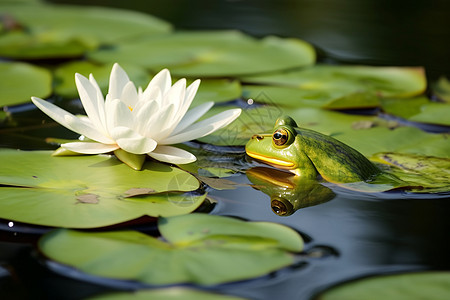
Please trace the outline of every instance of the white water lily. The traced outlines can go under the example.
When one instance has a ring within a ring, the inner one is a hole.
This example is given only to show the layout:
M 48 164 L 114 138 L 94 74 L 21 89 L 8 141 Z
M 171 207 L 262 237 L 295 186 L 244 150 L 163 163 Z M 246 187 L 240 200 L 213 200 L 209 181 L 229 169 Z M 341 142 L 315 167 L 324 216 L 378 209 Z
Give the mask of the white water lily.
M 186 88 L 186 79 L 180 79 L 173 86 L 169 70 L 165 69 L 158 73 L 150 82 L 145 90 L 137 89 L 126 73 L 118 64 L 114 64 L 111 72 L 108 93 L 105 100 L 99 87 L 92 74 L 87 78 L 77 73 L 75 79 L 81 101 L 87 116 L 76 116 L 47 101 L 32 96 L 33 103 L 41 110 L 58 123 L 88 139 L 88 141 L 80 141 L 61 144 L 62 148 L 81 154 L 98 154 L 121 150 L 136 155 L 146 154 L 160 161 L 178 164 L 190 163 L 196 160 L 195 156 L 189 152 L 170 145 L 176 144 L 203 137 L 229 124 L 240 115 L 241 109 L 230 109 L 201 121 L 195 122 L 213 106 L 214 102 L 208 102 L 188 110 L 199 87 L 200 80 L 196 80 Z

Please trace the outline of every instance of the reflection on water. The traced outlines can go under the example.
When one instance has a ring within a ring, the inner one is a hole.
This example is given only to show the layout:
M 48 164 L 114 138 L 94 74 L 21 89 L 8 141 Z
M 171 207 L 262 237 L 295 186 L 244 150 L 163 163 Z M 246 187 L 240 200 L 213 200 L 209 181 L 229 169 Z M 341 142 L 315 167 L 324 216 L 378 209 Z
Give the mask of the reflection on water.
M 304 179 L 298 176 L 271 168 L 261 167 L 255 167 L 246 171 L 247 178 L 253 183 L 254 188 L 263 192 L 270 197 L 272 211 L 279 216 L 287 216 L 291 215 L 299 209 L 320 204 L 329 201 L 335 197 L 334 191 L 314 180 Z

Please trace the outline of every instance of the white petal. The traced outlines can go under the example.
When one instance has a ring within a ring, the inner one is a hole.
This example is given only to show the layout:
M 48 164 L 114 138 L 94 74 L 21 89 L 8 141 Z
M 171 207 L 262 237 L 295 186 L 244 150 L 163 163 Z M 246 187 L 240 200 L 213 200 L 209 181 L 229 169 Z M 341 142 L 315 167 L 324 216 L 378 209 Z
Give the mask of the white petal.
M 151 124 L 146 128 L 145 129 L 145 135 L 147 136 L 151 136 L 156 140 L 158 141 L 166 137 L 170 134 L 170 131 L 168 131 L 166 126 L 172 121 L 171 117 L 172 118 L 175 108 L 173 104 L 170 105 L 170 106 L 163 111 L 160 110 L 157 115 L 157 118 L 153 120 Z
M 84 109 L 87 115 L 95 127 L 101 130 L 105 129 L 104 128 L 103 124 L 100 118 L 99 109 L 97 89 L 92 84 L 90 80 L 76 72 L 75 76 L 75 80 L 78 92 Z
M 157 118 L 159 113 L 159 104 L 155 101 L 150 102 L 146 102 L 142 107 L 136 107 L 137 112 L 136 117 L 136 131 L 143 135 L 152 137 L 151 130 L 146 130 L 151 127 Z M 138 106 L 140 102 L 139 101 Z
M 150 157 L 154 158 L 160 161 L 177 164 L 184 164 L 193 162 L 197 159 L 193 154 L 189 152 L 179 148 L 170 146 L 164 146 L 158 145 L 153 152 L 147 153 Z
M 105 104 L 106 115 L 107 121 L 107 128 L 110 135 L 112 129 L 118 126 L 122 126 L 130 128 L 133 128 L 134 121 L 134 117 L 131 111 L 126 104 L 119 99 L 111 100 L 108 94 Z
M 150 152 L 154 150 L 157 145 L 156 141 L 150 138 L 141 135 L 134 131 L 129 128 L 123 127 L 115 127 L 111 132 L 112 137 L 115 139 L 120 148 L 128 152 L 135 154 L 142 154 Z
M 180 132 L 195 122 L 209 110 L 214 104 L 214 102 L 206 102 L 189 110 L 183 117 L 177 126 L 172 133 L 172 135 L 174 135 Z
M 154 77 L 150 82 L 147 87 L 143 94 L 148 93 L 154 88 L 157 86 L 164 95 L 170 88 L 171 86 L 171 78 L 170 73 L 167 69 L 163 69 L 157 74 Z
M 74 129 L 74 131 L 92 140 L 105 144 L 112 144 L 115 142 L 110 137 L 106 136 L 88 123 L 82 120 L 75 116 L 71 115 L 65 115 L 65 119 L 67 123 L 70 127 Z
M 188 127 L 183 131 L 175 135 L 169 137 L 159 142 L 159 144 L 163 145 L 180 143 L 191 140 L 200 138 L 209 134 L 221 128 L 226 126 L 236 119 L 241 113 L 241 109 L 232 109 L 220 113 L 214 116 L 194 124 Z
M 63 148 L 74 152 L 86 154 L 98 154 L 110 152 L 115 150 L 119 148 L 119 146 L 115 144 L 108 144 L 110 145 L 100 143 L 90 142 L 74 142 L 70 143 L 66 143 L 61 145 Z
M 92 86 L 94 86 L 97 92 L 97 101 L 99 118 L 105 131 L 107 130 L 106 124 L 105 107 L 105 100 L 103 96 L 103 94 L 95 79 L 91 73 L 89 76 L 89 81 L 91 82 Z
M 36 97 L 31 97 L 32 101 L 40 110 L 46 114 L 51 118 L 65 127 L 72 131 L 79 133 L 70 126 L 67 122 L 65 118 L 66 115 L 71 115 L 69 116 L 75 117 L 74 115 L 66 111 L 51 103 Z
M 115 99 L 120 98 L 121 94 L 122 96 L 122 91 L 127 83 L 130 81 L 125 71 L 116 63 L 113 66 L 110 77 L 108 94 L 109 94 L 112 99 Z
M 125 85 L 120 98 L 130 109 L 133 109 L 138 101 L 138 96 L 136 88 L 133 82 L 131 81 Z

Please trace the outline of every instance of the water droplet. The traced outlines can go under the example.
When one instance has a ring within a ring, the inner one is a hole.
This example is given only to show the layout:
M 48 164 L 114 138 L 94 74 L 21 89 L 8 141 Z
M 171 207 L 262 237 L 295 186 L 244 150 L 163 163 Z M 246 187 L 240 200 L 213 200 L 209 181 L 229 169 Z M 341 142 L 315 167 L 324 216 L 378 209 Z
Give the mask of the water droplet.
M 14 222 L 10 221 L 9 223 L 8 221 L 8 227 L 12 228 L 14 226 Z
M 252 105 L 254 102 L 254 100 L 252 99 L 248 99 L 247 102 L 248 105 Z

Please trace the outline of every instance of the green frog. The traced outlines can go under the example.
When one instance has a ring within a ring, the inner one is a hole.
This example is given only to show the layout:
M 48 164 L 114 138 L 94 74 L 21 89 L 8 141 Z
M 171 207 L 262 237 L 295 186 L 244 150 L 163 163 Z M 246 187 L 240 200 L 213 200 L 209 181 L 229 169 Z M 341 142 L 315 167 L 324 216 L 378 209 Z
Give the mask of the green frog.
M 346 183 L 362 181 L 369 181 L 376 177 L 381 171 L 363 155 L 356 150 L 345 144 L 331 137 L 312 130 L 298 127 L 295 121 L 290 116 L 284 116 L 279 118 L 276 122 L 272 133 L 268 134 L 257 134 L 252 136 L 245 149 L 248 156 L 280 169 L 288 170 L 296 175 L 306 179 L 316 179 L 319 175 L 327 181 L 334 183 Z

